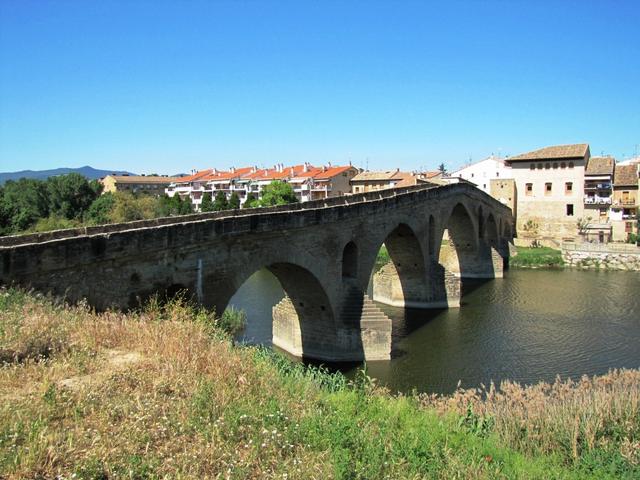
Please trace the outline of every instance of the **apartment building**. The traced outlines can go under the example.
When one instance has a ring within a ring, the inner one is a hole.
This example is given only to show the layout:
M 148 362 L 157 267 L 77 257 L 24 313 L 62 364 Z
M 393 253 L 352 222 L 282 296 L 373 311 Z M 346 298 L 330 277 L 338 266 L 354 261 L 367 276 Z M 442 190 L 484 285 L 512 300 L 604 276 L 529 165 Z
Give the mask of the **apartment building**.
M 264 187 L 275 180 L 283 181 L 291 184 L 297 197 L 301 201 L 306 201 L 343 195 L 350 192 L 349 182 L 359 171 L 353 166 L 330 166 L 316 167 L 308 163 L 288 167 L 283 164 L 277 164 L 273 168 L 261 169 L 254 167 L 232 168 L 227 171 L 220 171 L 216 169 L 209 169 L 197 172 L 190 176 L 182 178 L 167 187 L 166 194 L 170 196 L 177 194 L 184 198 L 189 198 L 197 211 L 200 206 L 204 194 L 209 193 L 214 197 L 220 192 L 224 193 L 228 200 L 234 192 L 238 195 L 242 206 L 250 194 L 255 198 L 260 198 Z
M 103 192 L 122 192 L 152 194 L 157 196 L 163 194 L 165 189 L 171 184 L 179 180 L 179 177 L 134 175 L 108 175 L 98 181 L 103 185 Z
M 514 181 L 517 198 L 517 233 L 521 243 L 525 243 L 532 238 L 555 241 L 579 239 L 577 224 L 579 218 L 584 218 L 584 187 L 585 169 L 590 158 L 589 144 L 573 144 L 547 147 L 504 159 L 505 163 L 511 170 L 511 177 Z

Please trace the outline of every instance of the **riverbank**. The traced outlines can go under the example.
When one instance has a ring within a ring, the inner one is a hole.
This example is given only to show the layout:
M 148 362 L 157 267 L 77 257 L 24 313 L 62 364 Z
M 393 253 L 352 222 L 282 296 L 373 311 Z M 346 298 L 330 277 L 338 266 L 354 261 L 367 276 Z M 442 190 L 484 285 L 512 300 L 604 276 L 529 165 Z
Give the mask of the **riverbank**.
M 592 379 L 523 388 L 507 382 L 483 399 L 480 393 L 469 389 L 449 396 L 392 396 L 364 374 L 350 383 L 341 375 L 303 367 L 262 349 L 234 347 L 213 315 L 176 301 L 164 306 L 154 303 L 140 313 L 125 314 L 113 312 L 98 315 L 83 307 L 68 308 L 18 291 L 0 291 L 0 374 L 0 472 L 7 478 L 71 478 L 155 478 L 159 477 L 284 478 L 633 478 L 640 475 L 640 371 L 627 370 Z
M 564 266 L 564 263 L 561 251 L 547 247 L 539 247 L 535 248 L 529 247 L 516 247 L 517 255 L 512 256 L 509 260 L 509 267 L 526 268 L 555 268 Z

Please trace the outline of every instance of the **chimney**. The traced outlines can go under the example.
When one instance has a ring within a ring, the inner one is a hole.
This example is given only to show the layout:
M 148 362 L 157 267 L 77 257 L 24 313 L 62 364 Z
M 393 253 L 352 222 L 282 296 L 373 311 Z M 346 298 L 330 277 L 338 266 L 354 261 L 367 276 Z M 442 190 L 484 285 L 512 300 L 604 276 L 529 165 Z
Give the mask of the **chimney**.
M 231 173 L 235 173 L 236 171 L 235 167 L 233 165 L 230 170 Z
M 326 172 L 327 171 L 327 167 L 323 165 L 322 168 L 322 172 Z
M 304 164 L 303 170 L 304 172 L 308 172 L 309 170 L 309 165 L 306 161 Z
M 292 167 L 290 167 L 290 175 L 293 176 L 294 174 L 294 168 Z

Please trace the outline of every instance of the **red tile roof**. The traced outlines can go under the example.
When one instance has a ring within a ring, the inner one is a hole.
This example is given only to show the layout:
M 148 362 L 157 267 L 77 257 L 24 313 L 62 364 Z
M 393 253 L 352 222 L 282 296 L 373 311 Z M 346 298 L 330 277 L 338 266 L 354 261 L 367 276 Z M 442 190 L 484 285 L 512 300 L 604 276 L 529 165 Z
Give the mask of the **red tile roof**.
M 584 158 L 587 154 L 589 150 L 589 144 L 571 144 L 569 145 L 559 145 L 546 147 L 505 159 L 507 162 L 516 161 L 529 161 L 534 160 L 557 159 L 580 158 Z
M 325 179 L 329 179 L 353 168 L 355 168 L 349 165 L 347 166 L 339 166 L 329 167 L 325 170 L 321 169 L 318 174 L 314 175 L 314 179 L 322 180 Z
M 197 180 L 201 180 L 203 176 L 204 177 L 212 173 L 214 169 L 208 169 L 200 171 L 199 171 L 194 174 L 187 176 L 181 177 L 176 180 L 176 183 L 188 183 Z

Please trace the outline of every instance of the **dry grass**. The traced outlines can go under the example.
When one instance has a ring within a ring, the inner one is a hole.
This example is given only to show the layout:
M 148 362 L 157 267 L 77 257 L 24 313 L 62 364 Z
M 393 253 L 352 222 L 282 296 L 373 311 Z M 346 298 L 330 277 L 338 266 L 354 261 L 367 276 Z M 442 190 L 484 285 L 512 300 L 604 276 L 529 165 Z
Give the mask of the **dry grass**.
M 456 412 L 480 427 L 489 423 L 506 443 L 528 454 L 561 454 L 564 458 L 576 461 L 583 455 L 599 450 L 618 450 L 623 458 L 633 465 L 640 465 L 640 370 L 612 370 L 607 375 L 590 377 L 584 376 L 578 381 L 556 379 L 553 384 L 541 383 L 531 386 L 524 386 L 504 380 L 497 389 L 493 384 L 487 389 L 460 390 L 449 396 L 421 395 L 421 403 L 424 408 L 430 409 L 434 408 L 439 412 Z
M 234 348 L 211 314 L 177 301 L 165 306 L 153 303 L 141 312 L 129 314 L 114 312 L 96 314 L 85 306 L 68 307 L 18 291 L 0 291 L 0 342 L 4 363 L 0 370 L 0 478 L 355 478 L 600 478 L 610 472 L 622 477 L 638 475 L 638 371 L 622 371 L 572 384 L 560 382 L 523 389 L 508 382 L 482 400 L 480 392 L 464 391 L 450 397 L 391 397 L 364 376 L 349 386 L 343 377 L 312 371 L 254 349 Z M 594 452 L 609 452 L 611 456 L 584 463 L 590 445 Z

